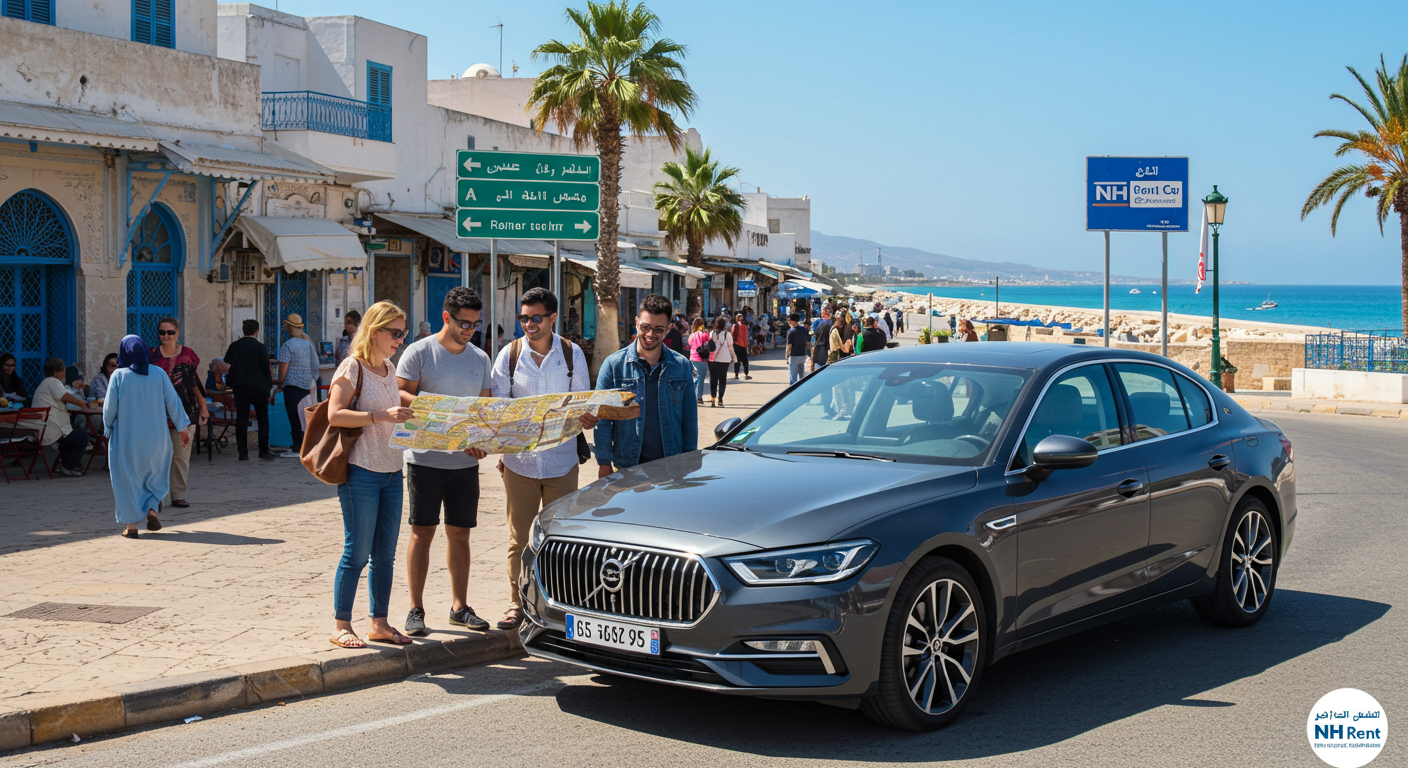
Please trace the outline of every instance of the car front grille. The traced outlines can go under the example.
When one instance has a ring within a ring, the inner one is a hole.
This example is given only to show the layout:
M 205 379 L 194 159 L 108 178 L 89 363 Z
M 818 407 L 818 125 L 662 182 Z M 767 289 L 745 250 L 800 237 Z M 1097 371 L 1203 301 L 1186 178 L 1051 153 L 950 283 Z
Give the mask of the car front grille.
M 713 602 L 716 589 L 702 563 L 696 558 L 681 554 L 671 554 L 610 545 L 549 539 L 537 559 L 540 582 L 548 597 L 561 605 L 649 621 L 689 624 L 699 619 Z

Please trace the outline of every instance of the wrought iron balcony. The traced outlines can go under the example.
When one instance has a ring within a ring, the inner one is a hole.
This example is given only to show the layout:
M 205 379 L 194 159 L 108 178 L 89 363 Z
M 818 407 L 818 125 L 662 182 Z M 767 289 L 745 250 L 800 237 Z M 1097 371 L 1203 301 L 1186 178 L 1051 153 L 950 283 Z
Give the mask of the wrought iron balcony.
M 388 106 L 371 104 L 348 98 L 308 91 L 289 92 L 264 92 L 261 99 L 261 130 L 310 130 L 386 142 L 392 142 L 392 109 Z

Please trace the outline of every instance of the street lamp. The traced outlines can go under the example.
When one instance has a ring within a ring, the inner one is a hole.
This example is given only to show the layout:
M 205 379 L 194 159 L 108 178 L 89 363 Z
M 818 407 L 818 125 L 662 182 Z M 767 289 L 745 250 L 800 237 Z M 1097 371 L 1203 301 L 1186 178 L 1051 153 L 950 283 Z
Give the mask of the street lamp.
M 995 310 L 994 319 L 1001 319 L 1000 302 L 1000 276 L 996 276 L 987 283 L 995 287 Z
M 1228 199 L 1218 191 L 1215 184 L 1212 194 L 1203 199 L 1207 221 L 1212 229 L 1213 249 L 1213 309 L 1211 377 L 1212 382 L 1219 390 L 1223 388 L 1220 346 L 1219 301 L 1219 281 L 1220 277 L 1218 244 L 1220 226 L 1224 223 L 1225 211 Z

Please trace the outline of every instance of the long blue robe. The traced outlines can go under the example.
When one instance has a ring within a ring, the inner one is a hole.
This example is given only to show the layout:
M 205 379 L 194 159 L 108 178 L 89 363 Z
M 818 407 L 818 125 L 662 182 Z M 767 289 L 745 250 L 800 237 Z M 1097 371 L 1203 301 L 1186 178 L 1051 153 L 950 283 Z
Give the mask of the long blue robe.
M 172 446 L 167 418 L 181 430 L 188 429 L 190 422 L 169 378 L 161 368 L 151 364 L 146 375 L 139 375 L 126 368 L 119 368 L 110 379 L 103 410 L 104 427 L 109 439 L 109 465 L 118 522 L 129 525 L 142 521 L 169 492 Z

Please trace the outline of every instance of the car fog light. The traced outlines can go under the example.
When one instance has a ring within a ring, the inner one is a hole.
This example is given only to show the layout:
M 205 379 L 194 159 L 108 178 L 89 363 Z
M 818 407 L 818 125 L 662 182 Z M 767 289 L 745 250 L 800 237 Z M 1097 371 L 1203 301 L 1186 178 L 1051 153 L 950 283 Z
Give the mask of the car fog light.
M 812 640 L 765 640 L 761 641 L 745 641 L 745 645 L 756 650 L 772 652 L 806 652 L 815 653 L 819 651 L 819 642 Z

